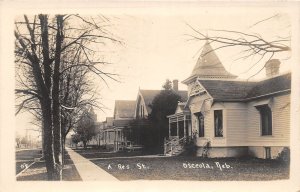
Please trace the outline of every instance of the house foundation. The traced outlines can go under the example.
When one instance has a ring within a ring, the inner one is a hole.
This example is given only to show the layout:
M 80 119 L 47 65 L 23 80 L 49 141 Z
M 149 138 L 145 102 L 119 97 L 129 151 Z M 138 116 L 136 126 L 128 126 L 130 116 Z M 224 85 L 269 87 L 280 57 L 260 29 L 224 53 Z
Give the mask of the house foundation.
M 248 154 L 248 147 L 243 147 L 237 146 L 239 147 L 213 147 L 209 148 L 207 153 L 207 157 L 211 158 L 234 157 L 240 157 L 247 156 Z M 202 155 L 206 153 L 205 152 L 206 148 L 204 147 L 198 147 L 197 149 L 196 156 L 204 156 Z
M 197 156 L 201 157 L 206 153 L 208 158 L 213 158 L 234 157 L 244 157 L 248 156 L 253 157 L 264 159 L 276 159 L 280 157 L 284 151 L 284 150 L 288 149 L 288 147 L 278 146 L 272 146 L 270 147 L 266 146 L 242 147 L 238 146 L 236 147 L 213 147 L 209 148 L 207 153 L 204 151 L 207 149 L 204 147 L 197 147 L 196 153 L 196 157 Z M 286 153 L 285 155 L 284 159 L 285 157 L 286 159 Z
M 254 157 L 266 159 L 277 159 L 283 151 L 286 147 L 287 148 L 289 147 L 277 146 L 257 146 L 251 147 L 253 146 L 249 147 L 248 146 L 249 155 Z

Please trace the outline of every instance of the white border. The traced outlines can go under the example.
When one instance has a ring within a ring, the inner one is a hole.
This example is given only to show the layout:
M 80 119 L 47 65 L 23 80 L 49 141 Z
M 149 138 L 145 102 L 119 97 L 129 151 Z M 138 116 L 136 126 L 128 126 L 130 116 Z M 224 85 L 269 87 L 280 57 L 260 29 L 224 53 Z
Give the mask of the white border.
M 1 31 L 0 40 L 1 45 L 0 54 L 0 125 L 1 129 L 0 136 L 0 164 L 0 181 L 1 191 L 80 191 L 84 190 L 93 191 L 185 191 L 286 191 L 296 191 L 300 189 L 299 175 L 300 151 L 299 107 L 300 89 L 299 70 L 300 66 L 299 57 L 299 47 L 300 43 L 299 36 L 299 2 L 278 2 L 266 1 L 261 3 L 257 2 L 215 2 L 176 1 L 178 2 L 158 1 L 147 2 L 143 1 L 115 1 L 111 2 L 105 1 L 100 2 L 94 1 L 46 1 L 23 1 L 0 1 L 0 27 Z M 196 181 L 149 181 L 111 182 L 15 182 L 14 126 L 15 122 L 14 117 L 14 94 L 13 90 L 14 84 L 14 65 L 13 52 L 14 48 L 13 39 L 13 23 L 14 15 L 25 13 L 68 13 L 77 12 L 83 14 L 89 14 L 94 11 L 105 13 L 116 13 L 120 10 L 125 9 L 134 13 L 153 14 L 161 14 L 181 12 L 178 8 L 184 6 L 222 7 L 259 6 L 257 7 L 271 6 L 277 9 L 287 9 L 294 15 L 292 35 L 293 64 L 292 69 L 293 74 L 292 79 L 291 128 L 291 158 L 290 179 L 286 180 L 265 182 L 227 181 L 214 181 L 210 182 Z

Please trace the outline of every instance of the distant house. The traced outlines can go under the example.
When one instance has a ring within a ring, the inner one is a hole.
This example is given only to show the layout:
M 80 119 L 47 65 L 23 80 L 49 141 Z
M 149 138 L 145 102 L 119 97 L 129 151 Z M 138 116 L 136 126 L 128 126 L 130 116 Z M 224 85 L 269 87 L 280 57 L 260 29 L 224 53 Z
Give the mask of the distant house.
M 112 148 L 116 151 L 118 151 L 120 147 L 126 146 L 127 139 L 125 134 L 129 131 L 129 127 L 128 127 L 130 123 L 134 118 L 135 105 L 135 101 L 133 100 L 116 100 L 115 103 L 114 113 L 114 117 L 109 119 L 107 119 L 106 126 L 104 129 L 104 139 L 105 143 L 108 148 Z
M 106 117 L 106 119 L 103 123 L 103 136 L 104 144 L 108 146 L 113 146 L 114 144 L 115 136 L 115 132 L 113 128 L 113 117 Z
M 184 151 L 184 147 L 179 144 L 179 140 L 186 141 L 193 140 L 197 150 L 197 156 L 220 157 L 235 157 L 247 155 L 262 158 L 275 158 L 279 156 L 285 148 L 289 148 L 290 124 L 290 103 L 291 81 L 291 74 L 279 74 L 280 61 L 274 58 L 266 63 L 266 78 L 259 81 L 236 80 L 236 76 L 228 72 L 224 67 L 209 43 L 207 41 L 190 77 L 182 82 L 188 86 L 188 98 L 185 102 L 179 103 L 175 114 L 168 116 L 169 120 L 169 141 L 165 143 L 165 153 L 171 155 L 175 155 Z M 177 148 L 176 152 L 170 149 Z
M 148 117 L 151 113 L 152 109 L 151 110 L 151 105 L 154 99 L 161 91 L 162 90 L 144 90 L 140 89 L 138 92 L 138 95 L 136 101 L 135 113 L 134 115 L 136 119 L 147 119 Z M 181 100 L 186 100 L 187 98 L 187 91 L 178 90 L 178 80 L 173 80 L 173 89 L 181 98 Z
M 114 110 L 114 116 L 106 119 L 104 123 L 103 134 L 103 141 L 107 148 L 113 149 L 113 150 L 117 151 L 124 147 L 127 147 L 128 144 L 139 144 L 139 138 L 132 138 L 130 142 L 128 138 L 126 137 L 130 135 L 130 129 L 132 128 L 130 124 L 132 120 L 141 119 L 147 119 L 151 113 L 151 109 L 150 104 L 151 106 L 153 100 L 162 90 L 139 90 L 138 95 L 136 100 L 116 100 Z M 180 95 L 183 100 L 187 100 L 187 91 L 178 91 L 178 80 L 173 80 L 173 88 L 176 93 Z

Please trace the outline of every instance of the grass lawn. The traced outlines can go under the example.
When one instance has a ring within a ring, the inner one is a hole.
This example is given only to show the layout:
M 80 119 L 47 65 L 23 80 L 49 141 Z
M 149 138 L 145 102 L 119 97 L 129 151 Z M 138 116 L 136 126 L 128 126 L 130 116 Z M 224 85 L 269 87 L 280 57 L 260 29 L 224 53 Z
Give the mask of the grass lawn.
M 47 177 L 45 163 L 44 161 L 40 162 L 37 162 L 35 163 L 23 173 L 18 177 L 17 176 L 17 181 L 46 181 L 47 179 Z M 66 151 L 65 158 L 65 165 L 63 171 L 63 181 L 80 181 L 82 180 L 73 162 L 70 158 Z
M 91 158 L 106 158 L 119 157 L 123 157 L 140 156 L 149 155 L 153 155 L 153 153 L 150 153 L 142 151 L 132 151 L 130 152 L 126 151 L 122 151 L 114 152 L 104 149 L 90 149 L 92 148 L 85 149 L 81 148 L 83 149 L 72 149 L 76 152 L 80 154 L 86 158 L 90 159 Z
M 253 158 L 212 158 L 210 159 L 198 157 L 185 156 L 169 157 L 132 157 L 124 158 L 124 154 L 120 153 L 108 153 L 92 151 L 76 151 L 87 158 L 100 167 L 120 180 L 200 180 L 204 181 L 217 180 L 249 180 L 253 181 L 258 180 L 270 180 L 289 179 L 289 164 L 275 160 L 268 160 Z
M 24 149 L 26 150 L 22 150 L 16 151 L 16 174 L 20 173 L 20 172 L 24 169 L 22 165 L 28 164 L 26 165 L 28 165 L 32 163 L 35 157 L 36 158 L 40 158 L 41 156 L 41 152 L 40 154 L 41 149 Z

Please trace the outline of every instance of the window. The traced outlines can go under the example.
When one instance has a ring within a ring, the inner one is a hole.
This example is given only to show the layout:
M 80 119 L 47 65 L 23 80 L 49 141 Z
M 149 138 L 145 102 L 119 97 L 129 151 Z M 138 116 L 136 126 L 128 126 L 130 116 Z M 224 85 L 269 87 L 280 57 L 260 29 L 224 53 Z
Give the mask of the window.
M 199 133 L 199 137 L 204 137 L 204 117 L 202 113 L 201 112 L 194 114 L 197 116 Z
M 272 135 L 272 113 L 270 107 L 267 105 L 262 105 L 255 107 L 258 109 L 260 113 L 260 118 L 261 134 L 263 136 L 268 135 Z
M 215 137 L 223 137 L 223 117 L 222 110 L 215 110 L 214 113 L 214 123 L 215 133 Z
M 140 107 L 140 117 L 143 118 L 144 118 L 144 106 L 142 104 Z

